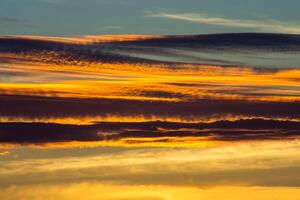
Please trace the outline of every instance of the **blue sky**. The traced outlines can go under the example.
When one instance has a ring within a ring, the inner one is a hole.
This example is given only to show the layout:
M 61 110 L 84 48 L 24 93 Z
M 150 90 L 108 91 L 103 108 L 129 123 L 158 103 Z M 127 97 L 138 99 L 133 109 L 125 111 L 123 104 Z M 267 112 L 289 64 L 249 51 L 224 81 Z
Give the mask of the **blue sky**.
M 22 34 L 45 35 L 66 36 L 98 34 L 196 34 L 230 32 L 269 32 L 300 33 L 300 16 L 299 12 L 300 0 L 191 0 L 94 0 L 0 0 L 0 34 Z

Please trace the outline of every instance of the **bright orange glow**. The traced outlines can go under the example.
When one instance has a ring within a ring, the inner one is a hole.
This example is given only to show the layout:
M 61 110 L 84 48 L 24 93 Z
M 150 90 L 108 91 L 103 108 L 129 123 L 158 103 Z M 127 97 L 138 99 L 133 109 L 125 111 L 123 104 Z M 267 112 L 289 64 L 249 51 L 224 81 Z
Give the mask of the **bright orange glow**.
M 87 35 L 79 37 L 58 37 L 44 36 L 24 35 L 4 35 L 0 36 L 0 39 L 14 38 L 25 39 L 29 39 L 45 41 L 59 42 L 63 43 L 80 44 L 94 43 L 96 42 L 100 43 L 111 42 L 116 42 L 131 41 L 148 39 L 153 38 L 160 38 L 163 36 L 155 35 L 144 35 L 131 34 L 127 35 Z
M 205 98 L 216 99 L 241 99 L 261 101 L 296 101 L 300 100 L 299 93 L 300 84 L 298 78 L 300 75 L 300 70 L 283 70 L 276 72 L 256 72 L 250 69 L 244 68 L 228 68 L 209 66 L 194 66 L 193 70 L 186 65 L 179 66 L 182 67 L 175 70 L 167 68 L 162 65 L 122 64 L 94 63 L 74 65 L 65 64 L 65 65 L 46 64 L 29 62 L 20 65 L 16 64 L 9 67 L 9 70 L 13 70 L 17 72 L 26 72 L 38 76 L 43 76 L 44 82 L 28 82 L 24 76 L 25 84 L 23 81 L 3 82 L 0 83 L 0 91 L 4 94 L 68 97 L 89 98 L 137 99 L 155 101 L 155 100 L 168 101 L 186 101 Z M 51 55 L 46 54 L 47 59 L 51 59 Z M 39 56 L 38 60 L 43 58 Z M 56 80 L 50 80 L 56 77 Z
M 199 35 L 91 35 L 71 37 L 61 37 L 22 35 L 0 35 L 0 200 L 74 200 L 256 200 L 300 200 L 300 88 L 300 35 L 254 33 Z M 267 28 L 284 26 L 286 22 L 270 25 L 250 20 L 235 20 L 209 17 L 203 12 L 198 19 L 186 21 L 229 27 L 232 21 L 242 28 L 254 28 L 261 31 Z M 40 19 L 33 21 L 16 17 L 0 16 L 0 23 L 22 26 L 25 32 Z M 61 4 L 56 0 L 43 0 L 46 6 L 57 9 L 71 2 Z M 122 29 L 122 24 L 110 24 L 113 26 L 95 27 L 95 30 L 107 32 L 111 29 Z M 108 4 L 101 1 L 101 6 L 116 7 L 119 3 Z M 146 17 L 158 17 L 162 14 L 144 13 Z M 76 10 L 83 2 L 70 7 L 67 11 Z M 185 13 L 186 18 L 194 18 L 194 14 Z
M 93 124 L 96 122 L 137 122 L 162 121 L 172 122 L 187 123 L 210 123 L 225 120 L 231 122 L 239 120 L 249 120 L 253 119 L 270 120 L 283 121 L 300 122 L 300 119 L 296 118 L 295 119 L 291 118 L 269 117 L 257 117 L 251 116 L 235 115 L 231 115 L 219 116 L 209 118 L 205 117 L 201 118 L 202 117 L 196 117 L 192 119 L 188 118 L 188 119 L 176 117 L 167 117 L 156 115 L 151 116 L 135 115 L 131 116 L 111 115 L 106 115 L 104 116 L 90 116 L 68 117 L 41 117 L 37 118 L 23 117 L 0 117 L 0 122 L 28 122 L 26 123 L 35 122 L 39 122 L 63 124 L 69 124 L 86 125 Z
M 153 200 L 209 200 L 213 199 L 232 200 L 254 200 L 252 199 L 261 200 L 271 200 L 275 199 L 284 200 L 294 200 L 296 196 L 300 196 L 300 190 L 296 188 L 282 187 L 249 187 L 241 186 L 207 187 L 203 188 L 183 186 L 167 186 L 161 185 L 157 186 L 133 185 L 128 185 L 106 184 L 93 182 L 89 183 L 84 182 L 82 183 L 53 185 L 48 184 L 44 185 L 22 186 L 4 189 L 0 194 L 7 199 L 17 199 L 21 197 L 25 200 L 34 200 L 42 198 L 47 198 L 50 196 L 57 199 L 71 200 L 75 198 L 80 200 L 84 200 L 88 196 L 90 200 L 95 200 L 99 199 L 106 200 L 122 200 L 126 199 Z
M 80 147 L 84 148 L 101 147 L 121 147 L 119 146 L 126 147 L 182 147 L 186 148 L 191 147 L 201 148 L 208 147 L 213 147 L 230 144 L 231 142 L 216 141 L 210 140 L 209 141 L 210 137 L 200 137 L 202 138 L 196 137 L 162 137 L 150 138 L 145 137 L 141 138 L 125 138 L 117 140 L 108 140 L 100 141 L 92 142 L 94 141 L 88 142 L 57 142 L 53 143 L 35 144 L 26 144 L 26 147 L 37 148 L 45 148 L 49 149 L 54 148 L 71 148 Z M 25 145 L 15 144 L 0 144 L 0 148 L 8 149 L 20 147 Z

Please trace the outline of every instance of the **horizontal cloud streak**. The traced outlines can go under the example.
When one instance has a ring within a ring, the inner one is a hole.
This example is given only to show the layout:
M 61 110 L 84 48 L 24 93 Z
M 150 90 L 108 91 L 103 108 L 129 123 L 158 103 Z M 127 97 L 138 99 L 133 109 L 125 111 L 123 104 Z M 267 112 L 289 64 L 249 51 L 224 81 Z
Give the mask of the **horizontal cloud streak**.
M 172 19 L 177 20 L 186 21 L 201 24 L 203 24 L 221 26 L 229 27 L 246 28 L 263 31 L 266 32 L 275 32 L 288 33 L 299 34 L 300 32 L 300 25 L 298 24 L 294 24 L 280 21 L 272 20 L 257 20 L 235 19 L 231 19 L 219 17 L 211 16 L 206 14 L 186 13 L 160 13 L 156 14 L 146 15 L 149 17 L 155 17 Z
M 196 101 L 176 102 L 133 100 L 109 99 L 87 99 L 65 98 L 53 98 L 26 96 L 0 96 L 1 117 L 11 119 L 10 121 L 18 121 L 23 120 L 30 121 L 44 121 L 51 122 L 51 120 L 60 119 L 62 123 L 68 123 L 68 119 L 70 120 L 75 119 L 76 123 L 83 122 L 84 117 L 88 117 L 90 122 L 97 120 L 101 121 L 107 119 L 113 121 L 117 120 L 122 121 L 127 117 L 137 121 L 144 120 L 172 120 L 176 119 L 183 122 L 194 121 L 212 121 L 226 119 L 249 118 L 288 119 L 293 119 L 295 120 L 300 118 L 300 114 L 298 110 L 300 102 L 261 102 L 237 100 L 214 100 L 204 99 Z
M 287 34 L 213 34 L 211 35 L 162 36 L 138 36 L 134 35 L 106 36 L 90 36 L 79 38 L 65 38 L 30 36 L 4 36 L 0 38 L 0 106 L 1 135 L 3 143 L 42 144 L 48 143 L 80 141 L 124 141 L 133 144 L 151 141 L 155 143 L 166 143 L 176 140 L 185 143 L 183 137 L 192 137 L 192 139 L 213 139 L 219 141 L 255 139 L 276 139 L 296 137 L 299 127 L 286 129 L 274 128 L 278 123 L 283 126 L 283 120 L 298 123 L 300 119 L 298 110 L 300 102 L 299 66 L 300 36 Z M 262 120 L 266 120 L 269 126 L 254 130 L 250 127 L 235 127 L 237 122 L 253 119 L 251 126 L 263 126 Z M 232 128 L 212 126 L 193 126 L 188 123 L 215 123 L 222 120 L 227 121 Z M 96 122 L 104 122 L 113 127 L 133 122 L 138 123 L 122 129 L 105 129 Z M 153 127 L 143 126 L 144 121 L 169 121 L 163 126 L 154 123 Z M 266 67 L 266 60 L 271 64 L 271 68 L 257 67 L 261 64 Z M 181 127 L 175 127 L 171 122 L 182 123 Z M 229 121 L 236 122 L 231 125 Z M 26 129 L 26 133 L 21 132 Z
M 300 183 L 300 179 L 296 176 L 299 169 L 299 165 L 300 161 L 299 152 L 300 145 L 298 140 L 291 141 L 276 141 L 244 142 L 236 143 L 228 145 L 205 148 L 137 148 L 129 147 L 125 148 L 99 147 L 92 149 L 88 148 L 74 149 L 31 149 L 31 155 L 22 148 L 14 150 L 19 157 L 15 159 L 3 161 L 4 165 L 0 165 L 0 188 L 9 185 L 19 186 L 23 185 L 45 183 L 50 182 L 55 184 L 62 183 L 88 181 L 97 181 L 105 183 L 110 183 L 132 185 L 154 185 L 177 186 L 221 186 L 225 185 L 236 186 L 244 185 L 249 186 L 263 186 L 270 187 L 282 186 L 299 187 Z
M 229 65 L 273 66 L 280 66 L 284 65 L 296 67 L 298 60 L 290 52 L 300 52 L 300 36 L 283 34 L 218 34 L 214 35 L 198 35 L 176 36 L 138 36 L 132 35 L 126 36 L 122 35 L 118 36 L 88 36 L 76 38 L 49 37 L 29 36 L 0 36 L 0 52 L 4 53 L 1 57 L 7 60 L 7 53 L 15 54 L 15 59 L 10 62 L 27 61 L 42 62 L 52 64 L 68 64 L 89 66 L 100 62 L 119 63 L 133 63 L 160 64 L 183 63 Z M 273 55 L 270 53 L 278 53 L 284 55 Z M 285 59 L 285 63 L 280 59 L 281 57 Z M 213 55 L 212 52 L 221 52 Z M 276 59 L 276 63 L 270 61 Z M 250 50 L 251 56 L 249 54 Z
M 282 121 L 255 119 L 250 120 L 226 121 L 221 121 L 210 123 L 190 123 L 158 122 L 104 122 L 91 125 L 74 125 L 47 123 L 0 123 L 0 143 L 4 144 L 8 143 L 17 144 L 43 144 L 59 142 L 71 142 L 76 141 L 80 142 L 97 141 L 106 141 L 115 142 L 120 141 L 131 144 L 152 143 L 171 143 L 177 139 L 184 138 L 186 143 L 192 138 L 205 141 L 230 141 L 253 140 L 271 140 L 299 138 L 300 122 Z

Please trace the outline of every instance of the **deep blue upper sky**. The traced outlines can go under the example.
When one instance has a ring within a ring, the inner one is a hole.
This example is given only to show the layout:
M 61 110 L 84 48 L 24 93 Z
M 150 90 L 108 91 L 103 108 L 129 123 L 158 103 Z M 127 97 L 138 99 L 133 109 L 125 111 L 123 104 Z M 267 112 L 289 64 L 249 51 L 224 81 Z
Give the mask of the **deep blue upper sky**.
M 24 34 L 65 36 L 99 34 L 194 34 L 229 32 L 271 32 L 300 33 L 300 0 L 0 0 L 0 34 Z

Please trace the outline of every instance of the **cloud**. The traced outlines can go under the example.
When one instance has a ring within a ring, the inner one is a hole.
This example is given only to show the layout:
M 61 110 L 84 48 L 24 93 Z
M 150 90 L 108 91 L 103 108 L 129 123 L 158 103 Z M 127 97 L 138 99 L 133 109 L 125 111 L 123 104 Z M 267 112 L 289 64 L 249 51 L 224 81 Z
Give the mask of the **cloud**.
M 299 61 L 297 56 L 292 57 L 287 61 L 268 53 L 273 52 L 287 53 L 300 51 L 300 43 L 299 36 L 284 34 L 240 33 L 238 34 L 225 34 L 170 36 L 136 36 L 132 35 L 106 36 L 64 37 L 28 36 L 0 36 L 0 53 L 14 53 L 15 55 L 10 62 L 24 61 L 66 65 L 80 65 L 85 67 L 91 65 L 105 63 L 111 63 L 166 64 L 174 63 L 179 64 L 185 63 L 230 66 L 259 66 L 277 68 L 283 66 L 293 68 L 298 66 Z M 104 31 L 110 31 L 118 28 L 118 26 L 109 26 L 100 28 Z M 0 59 L 8 59 L 5 55 L 1 55 Z M 212 50 L 221 53 L 217 53 L 212 54 Z M 244 52 L 246 48 L 249 52 Z M 234 52 L 234 57 L 230 54 Z M 277 58 L 277 62 L 273 61 Z
M 232 19 L 220 17 L 212 16 L 206 14 L 188 13 L 160 13 L 156 14 L 151 14 L 146 16 L 151 17 L 166 18 L 176 20 L 191 22 L 199 24 L 203 24 L 219 26 L 228 27 L 242 28 L 253 29 L 265 32 L 276 32 L 287 33 L 300 34 L 300 25 L 276 20 L 256 20 L 236 19 Z
M 48 123 L 0 123 L 0 143 L 25 144 L 43 144 L 59 142 L 68 142 L 77 141 L 81 142 L 94 141 L 104 141 L 115 142 L 121 140 L 126 143 L 134 144 L 145 143 L 145 139 L 147 139 L 146 143 L 169 143 L 179 138 L 183 138 L 182 143 L 190 141 L 185 137 L 191 137 L 195 139 L 203 139 L 215 141 L 231 141 L 254 140 L 261 140 L 268 139 L 272 140 L 298 138 L 299 136 L 300 122 L 253 119 L 251 120 L 221 121 L 210 123 L 185 123 L 163 122 L 158 121 L 150 122 L 103 122 L 90 125 L 75 125 Z
M 221 34 L 223 35 L 173 36 L 153 38 L 135 37 L 131 41 L 129 36 L 119 36 L 122 40 L 118 40 L 113 36 L 109 42 L 87 44 L 66 42 L 62 39 L 43 37 L 4 37 L 0 38 L 1 56 L 7 62 L 9 67 L 3 64 L 0 77 L 3 81 L 0 85 L 0 98 L 1 122 L 39 122 L 58 123 L 66 125 L 41 124 L 21 125 L 3 128 L 2 136 L 3 142 L 38 143 L 69 141 L 96 141 L 101 140 L 102 127 L 69 126 L 66 124 L 90 124 L 96 121 L 125 122 L 129 119 L 136 122 L 160 120 L 186 123 L 191 122 L 209 122 L 223 120 L 251 119 L 256 118 L 271 120 L 299 120 L 300 116 L 298 109 L 300 104 L 298 79 L 300 70 L 270 70 L 263 72 L 241 67 L 200 66 L 194 65 L 131 65 L 129 57 L 121 57 L 116 51 L 120 49 L 125 52 L 136 47 L 136 51 L 146 49 L 145 54 L 154 49 L 174 49 L 181 46 L 189 46 L 196 43 L 201 47 L 212 44 L 212 48 L 223 46 L 229 43 L 237 46 L 229 47 L 234 49 L 240 45 L 253 46 L 260 44 L 273 46 L 284 49 L 293 44 L 299 48 L 300 44 L 295 38 L 300 37 L 284 34 Z M 184 131 L 177 128 L 163 127 L 169 129 L 164 131 L 146 129 L 140 125 L 129 127 L 135 130 L 107 130 L 111 132 L 118 132 L 112 139 L 119 139 L 133 137 L 157 138 L 165 136 L 173 137 L 180 136 L 195 136 L 193 131 Z M 232 130 L 228 128 L 210 127 L 208 131 L 197 132 L 196 136 L 205 136 L 214 133 L 221 140 L 242 140 L 249 137 L 251 131 Z M 260 135 L 264 139 L 266 130 L 255 131 L 255 136 Z M 277 136 L 273 128 L 268 137 Z M 113 61 L 118 62 L 123 61 L 128 64 L 112 64 Z M 105 60 L 111 60 L 110 64 L 103 64 Z M 52 66 L 42 65 L 49 62 Z M 93 65 L 86 65 L 90 61 Z M 43 54 L 34 54 L 41 51 Z M 228 134 L 231 132 L 237 135 Z M 27 133 L 22 133 L 26 129 Z
M 94 121 L 99 117 L 104 117 L 114 116 L 114 120 L 124 121 L 125 116 L 130 116 L 136 121 L 156 119 L 164 120 L 173 119 L 178 119 L 181 121 L 192 121 L 229 119 L 235 116 L 238 118 L 246 117 L 267 118 L 271 119 L 282 118 L 299 119 L 300 115 L 298 111 L 300 102 L 261 102 L 237 100 L 215 100 L 203 99 L 198 101 L 176 102 L 166 102 L 160 101 L 154 102 L 134 100 L 112 99 L 98 99 L 54 98 L 26 96 L 6 96 L 2 95 L 0 99 L 1 117 L 7 116 L 13 120 L 10 121 L 30 120 L 34 121 L 43 120 L 48 122 L 55 118 L 68 119 L 81 119 L 87 116 Z
M 206 148 L 122 148 L 116 149 L 112 147 L 91 149 L 87 148 L 73 149 L 31 149 L 30 154 L 23 149 L 17 150 L 19 155 L 18 159 L 13 159 L 5 161 L 0 166 L 0 190 L 6 186 L 13 186 L 30 184 L 61 183 L 65 183 L 87 181 L 99 181 L 105 183 L 117 183 L 129 185 L 145 185 L 194 186 L 198 187 L 203 186 L 245 185 L 260 186 L 281 186 L 300 187 L 299 177 L 295 176 L 299 170 L 300 158 L 300 145 L 298 140 L 291 141 L 281 141 L 241 142 Z

